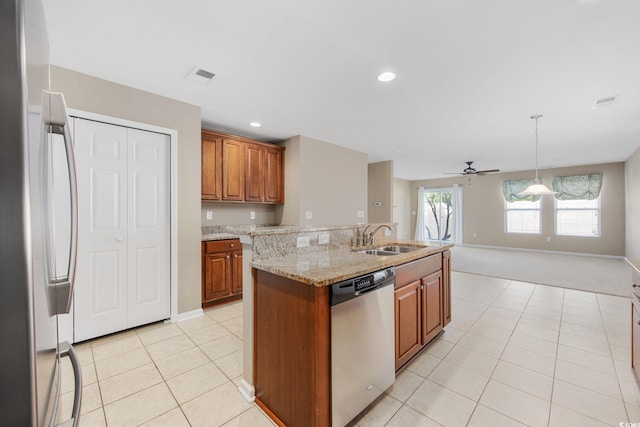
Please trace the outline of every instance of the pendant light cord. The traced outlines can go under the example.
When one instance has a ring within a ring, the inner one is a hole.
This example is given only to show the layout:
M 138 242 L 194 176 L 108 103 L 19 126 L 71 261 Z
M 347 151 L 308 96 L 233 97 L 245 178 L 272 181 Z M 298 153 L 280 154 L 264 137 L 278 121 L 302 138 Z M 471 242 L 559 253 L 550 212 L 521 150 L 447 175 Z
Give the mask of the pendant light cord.
M 535 181 L 537 184 L 539 179 L 538 176 L 538 119 L 542 117 L 541 113 L 530 117 L 531 119 L 535 119 L 535 138 L 536 142 L 535 151 L 535 160 L 536 168 Z

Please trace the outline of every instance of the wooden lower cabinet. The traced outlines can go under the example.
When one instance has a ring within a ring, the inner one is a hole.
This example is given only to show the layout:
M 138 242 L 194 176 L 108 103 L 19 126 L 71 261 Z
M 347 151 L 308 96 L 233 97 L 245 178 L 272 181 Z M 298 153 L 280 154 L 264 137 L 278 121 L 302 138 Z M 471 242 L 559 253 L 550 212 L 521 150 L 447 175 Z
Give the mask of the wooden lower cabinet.
M 438 271 L 421 280 L 422 306 L 423 310 L 422 319 L 422 344 L 426 344 L 432 339 L 441 331 L 443 327 L 442 308 L 443 302 L 442 298 L 443 294 L 442 289 L 442 272 Z
M 450 292 L 449 269 L 444 267 L 450 258 L 450 251 L 449 256 L 444 258 L 444 254 L 437 254 L 396 267 L 395 314 L 396 352 L 396 370 L 400 369 L 441 332 L 446 322 L 450 322 Z
M 229 240 L 202 242 L 202 305 L 208 305 L 230 297 L 236 297 L 242 294 L 242 248 L 239 239 L 231 239 Z
M 395 329 L 396 351 L 396 369 L 403 365 L 408 361 L 422 348 L 421 337 L 421 324 L 422 302 L 420 289 L 422 285 L 421 280 L 416 280 L 395 291 Z
M 443 287 L 443 305 L 442 309 L 443 319 L 443 327 L 448 325 L 451 321 L 451 251 L 447 250 L 442 253 L 442 265 Z

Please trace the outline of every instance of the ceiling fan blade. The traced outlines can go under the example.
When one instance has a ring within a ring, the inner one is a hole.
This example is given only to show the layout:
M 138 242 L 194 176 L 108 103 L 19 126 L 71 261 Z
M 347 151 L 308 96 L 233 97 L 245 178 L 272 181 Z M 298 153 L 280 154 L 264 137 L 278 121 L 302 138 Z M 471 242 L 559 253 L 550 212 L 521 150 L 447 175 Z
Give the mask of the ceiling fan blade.
M 465 175 L 465 173 L 461 173 L 457 172 L 455 173 L 444 173 L 442 174 L 449 175 Z
M 490 169 L 492 170 L 488 170 L 476 171 L 476 174 L 480 175 L 484 175 L 487 174 L 500 172 L 500 170 L 498 169 Z

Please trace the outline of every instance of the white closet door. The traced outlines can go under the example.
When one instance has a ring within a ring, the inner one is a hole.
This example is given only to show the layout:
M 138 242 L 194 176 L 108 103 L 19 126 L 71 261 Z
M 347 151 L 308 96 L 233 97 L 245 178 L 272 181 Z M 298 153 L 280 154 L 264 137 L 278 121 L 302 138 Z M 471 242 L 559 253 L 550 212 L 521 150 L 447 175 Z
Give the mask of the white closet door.
M 127 128 L 81 119 L 76 119 L 75 128 L 79 207 L 78 218 L 79 229 L 77 271 L 77 281 L 74 298 L 74 337 L 76 342 L 127 328 L 127 178 Z
M 129 182 L 128 201 L 128 238 L 127 242 L 128 252 L 128 326 L 132 327 L 170 317 L 170 255 L 169 244 L 170 240 L 169 213 L 169 136 L 162 134 L 134 129 L 128 129 L 128 155 L 129 161 L 128 178 Z

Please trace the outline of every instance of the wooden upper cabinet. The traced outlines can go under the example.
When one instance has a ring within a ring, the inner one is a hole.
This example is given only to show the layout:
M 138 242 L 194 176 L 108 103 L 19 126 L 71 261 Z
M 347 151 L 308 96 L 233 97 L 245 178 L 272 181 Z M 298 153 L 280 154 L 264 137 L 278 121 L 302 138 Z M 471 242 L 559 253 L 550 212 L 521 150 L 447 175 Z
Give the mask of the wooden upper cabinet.
M 284 151 L 280 148 L 274 148 L 266 147 L 265 150 L 264 170 L 265 202 L 270 203 L 284 203 Z
M 244 182 L 245 178 L 244 173 L 244 143 L 230 139 L 223 139 L 222 144 L 222 180 L 223 185 L 222 200 L 233 201 L 244 201 Z
M 264 173 L 265 169 L 264 160 L 264 154 L 265 150 L 262 146 L 254 144 L 245 144 L 245 201 L 252 202 L 264 202 L 265 196 L 265 186 Z
M 222 200 L 222 138 L 218 136 L 202 131 L 202 186 L 201 190 L 202 200 L 206 200 L 217 201 Z
M 210 131 L 202 130 L 202 200 L 211 201 L 223 201 L 280 204 L 284 203 L 284 147 Z

